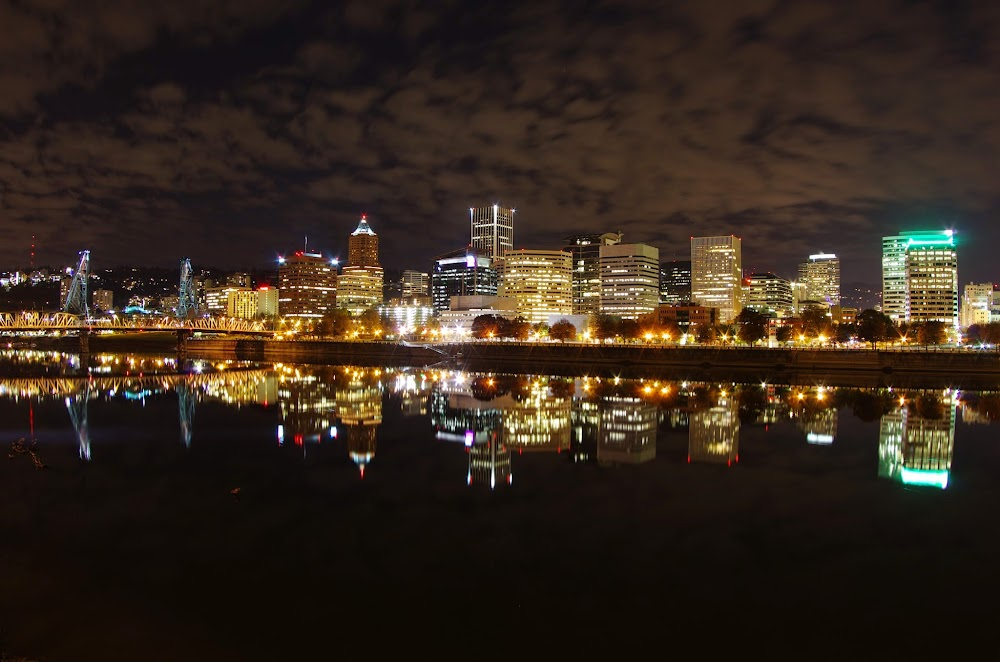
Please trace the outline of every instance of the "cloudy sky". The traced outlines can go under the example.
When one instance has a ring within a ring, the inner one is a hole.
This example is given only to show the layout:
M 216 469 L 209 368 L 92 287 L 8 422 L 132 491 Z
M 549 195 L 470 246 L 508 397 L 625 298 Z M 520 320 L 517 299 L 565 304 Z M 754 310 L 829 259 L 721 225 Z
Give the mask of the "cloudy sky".
M 346 238 L 364 212 L 380 237 L 385 267 L 428 269 L 432 257 L 469 243 L 468 207 L 496 202 L 517 208 L 515 247 L 557 249 L 571 232 L 621 230 L 626 240 L 657 245 L 663 260 L 688 258 L 691 235 L 734 234 L 743 238 L 744 269 L 794 276 L 795 265 L 813 252 L 836 252 L 842 257 L 844 282 L 880 280 L 880 236 L 901 230 L 951 227 L 960 234 L 960 280 L 1000 280 L 993 254 L 1000 238 L 1000 1 L 951 0 L 603 2 L 490 1 L 380 2 L 46 0 L 0 0 L 0 270 L 28 266 L 32 233 L 36 236 L 36 264 L 68 265 L 83 247 L 91 250 L 94 269 L 131 263 L 170 267 L 188 255 L 196 266 L 249 269 L 302 246 L 332 255 L 346 255 Z

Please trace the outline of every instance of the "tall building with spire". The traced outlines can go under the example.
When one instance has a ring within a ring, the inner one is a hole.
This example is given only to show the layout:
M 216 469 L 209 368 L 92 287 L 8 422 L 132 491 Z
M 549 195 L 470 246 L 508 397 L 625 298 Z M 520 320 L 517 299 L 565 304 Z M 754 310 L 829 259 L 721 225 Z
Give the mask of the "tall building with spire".
M 347 310 L 350 314 L 356 316 L 365 310 L 380 305 L 383 301 L 383 292 L 384 272 L 378 261 L 378 237 L 369 225 L 366 215 L 363 214 L 357 227 L 348 238 L 348 263 L 343 268 L 338 278 L 337 299 L 337 307 Z
M 470 208 L 471 238 L 471 245 L 477 255 L 487 257 L 495 260 L 503 257 L 505 252 L 513 249 L 513 222 L 515 210 L 495 204 L 489 207 Z

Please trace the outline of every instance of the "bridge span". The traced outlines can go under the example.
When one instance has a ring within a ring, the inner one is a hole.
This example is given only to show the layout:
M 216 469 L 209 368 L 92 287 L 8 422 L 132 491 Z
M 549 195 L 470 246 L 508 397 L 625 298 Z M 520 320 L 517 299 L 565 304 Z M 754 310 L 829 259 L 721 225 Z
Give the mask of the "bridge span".
M 73 332 L 93 333 L 103 331 L 129 332 L 134 331 L 168 331 L 239 334 L 263 336 L 273 336 L 273 331 L 267 330 L 262 322 L 248 319 L 225 317 L 202 317 L 183 319 L 168 316 L 154 317 L 138 317 L 118 316 L 91 318 L 65 312 L 22 311 L 13 313 L 0 313 L 0 336 L 34 331 L 43 332 Z

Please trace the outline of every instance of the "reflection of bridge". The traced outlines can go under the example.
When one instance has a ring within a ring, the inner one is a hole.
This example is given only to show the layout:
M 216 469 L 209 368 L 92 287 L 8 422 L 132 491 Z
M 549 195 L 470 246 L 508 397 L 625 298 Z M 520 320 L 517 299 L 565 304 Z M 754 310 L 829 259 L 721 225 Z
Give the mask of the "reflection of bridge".
M 24 311 L 16 313 L 0 313 L 0 333 L 28 331 L 83 331 L 92 332 L 104 330 L 117 331 L 177 331 L 254 334 L 270 334 L 261 322 L 247 319 L 220 317 L 209 317 L 189 319 L 181 319 L 167 316 L 157 317 L 131 317 L 87 318 L 64 312 L 46 312 Z
M 232 391 L 244 394 L 248 388 L 253 388 L 269 374 L 270 370 L 254 369 L 202 374 L 170 374 L 131 376 L 32 377 L 0 379 L 0 397 L 29 398 L 63 398 L 79 445 L 80 458 L 89 461 L 91 457 L 88 411 L 91 398 L 103 393 L 112 396 L 156 391 L 165 392 L 172 390 L 177 393 L 181 440 L 187 448 L 191 444 L 195 406 L 199 392 L 229 399 Z

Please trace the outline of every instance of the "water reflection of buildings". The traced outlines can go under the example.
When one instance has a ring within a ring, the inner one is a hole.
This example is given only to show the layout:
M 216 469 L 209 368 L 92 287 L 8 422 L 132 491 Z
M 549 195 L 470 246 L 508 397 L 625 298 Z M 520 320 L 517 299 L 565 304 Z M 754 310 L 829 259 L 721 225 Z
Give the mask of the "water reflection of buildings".
M 729 465 L 734 461 L 738 462 L 738 437 L 740 425 L 736 400 L 724 394 L 719 397 L 716 405 L 708 408 L 691 411 L 689 415 L 689 435 L 688 462 L 723 463 Z
M 276 393 L 281 417 L 277 432 L 279 446 L 289 441 L 305 450 L 306 443 L 317 443 L 333 434 L 337 408 L 337 374 L 331 369 L 315 371 L 279 365 L 275 368 Z
M 370 376 L 363 370 L 348 370 L 346 387 L 337 393 L 337 411 L 346 433 L 346 444 L 350 458 L 356 463 L 363 479 L 367 465 L 375 458 L 377 430 L 382 421 L 382 385 L 377 373 Z
M 601 405 L 597 402 L 581 398 L 574 398 L 571 410 L 571 420 L 572 430 L 570 444 L 571 459 L 575 462 L 581 462 L 596 461 L 598 456 L 598 435 L 601 424 Z
M 838 409 L 828 408 L 803 412 L 796 420 L 797 427 L 804 432 L 808 443 L 816 445 L 829 445 L 833 443 L 836 437 L 838 422 Z
M 437 440 L 457 442 L 463 444 L 468 454 L 467 482 L 470 486 L 484 484 L 494 488 L 497 484 L 512 483 L 511 453 L 501 439 L 504 411 L 517 405 L 509 393 L 486 401 L 476 398 L 464 380 L 445 380 L 436 384 L 430 395 L 431 420 Z
M 600 422 L 596 456 L 599 464 L 637 464 L 655 459 L 656 452 L 657 407 L 638 397 L 611 395 L 601 399 Z
M 948 485 L 953 454 L 956 417 L 954 396 L 946 392 L 940 402 L 936 396 L 922 395 L 917 397 L 916 406 L 909 406 L 904 402 L 897 408 L 883 415 L 880 424 L 879 449 L 879 476 L 910 485 L 934 486 L 943 489 Z
M 536 378 L 531 383 L 527 397 L 505 412 L 503 418 L 503 437 L 508 447 L 519 452 L 530 451 L 560 452 L 570 448 L 572 399 L 570 395 L 555 395 L 550 393 L 548 383 Z
M 511 453 L 495 433 L 491 438 L 484 443 L 474 444 L 468 448 L 468 467 L 467 482 L 470 486 L 474 484 L 484 484 L 494 488 L 499 483 L 512 484 Z

